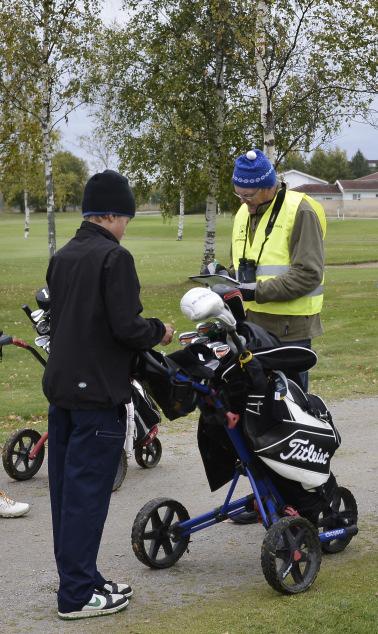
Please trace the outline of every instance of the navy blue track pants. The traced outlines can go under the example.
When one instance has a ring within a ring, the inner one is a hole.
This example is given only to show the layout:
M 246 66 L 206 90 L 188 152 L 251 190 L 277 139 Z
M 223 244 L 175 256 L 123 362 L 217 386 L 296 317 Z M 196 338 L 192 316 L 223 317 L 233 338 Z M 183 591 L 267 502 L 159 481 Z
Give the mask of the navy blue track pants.
M 107 516 L 113 483 L 121 455 L 126 433 L 126 418 L 124 406 L 101 410 L 68 410 L 51 405 L 49 409 L 48 442 L 48 465 L 55 557 L 60 580 L 58 595 L 58 608 L 60 612 L 69 612 L 79 610 L 90 600 L 95 587 L 101 587 L 106 581 L 98 571 L 96 562 L 105 521 Z

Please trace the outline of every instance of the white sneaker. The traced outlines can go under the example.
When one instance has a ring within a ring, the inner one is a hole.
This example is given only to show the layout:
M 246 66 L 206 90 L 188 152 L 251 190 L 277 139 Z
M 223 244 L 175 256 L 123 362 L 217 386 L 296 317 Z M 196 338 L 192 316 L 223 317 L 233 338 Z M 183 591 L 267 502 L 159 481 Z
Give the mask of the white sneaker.
M 103 616 L 109 614 L 113 614 L 126 608 L 129 602 L 127 598 L 123 595 L 107 593 L 106 595 L 96 591 L 88 603 L 80 610 L 66 613 L 58 612 L 58 616 L 62 619 L 66 620 L 86 618 L 99 616 Z
M 111 581 L 107 581 L 102 588 L 97 589 L 106 594 L 119 594 L 129 598 L 133 595 L 133 590 L 128 584 L 124 583 L 115 583 Z
M 10 518 L 15 517 L 19 517 L 29 512 L 30 508 L 29 504 L 15 501 L 5 494 L 5 492 L 0 490 L 0 517 Z

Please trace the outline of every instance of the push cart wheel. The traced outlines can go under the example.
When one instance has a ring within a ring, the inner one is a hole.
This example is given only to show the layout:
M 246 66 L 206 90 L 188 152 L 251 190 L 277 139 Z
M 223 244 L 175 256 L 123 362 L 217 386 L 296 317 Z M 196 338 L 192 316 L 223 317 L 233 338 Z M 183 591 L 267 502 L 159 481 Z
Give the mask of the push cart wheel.
M 160 461 L 162 454 L 162 446 L 160 441 L 156 436 L 149 444 L 145 445 L 140 445 L 136 447 L 134 453 L 137 464 L 143 468 L 148 469 L 154 468 Z
M 189 541 L 189 536 L 181 536 L 175 525 L 179 522 L 189 520 L 189 515 L 185 507 L 175 500 L 168 498 L 155 498 L 146 504 L 139 512 L 134 521 L 132 531 L 132 547 L 137 558 L 144 564 L 152 568 L 163 569 L 171 566 L 186 552 Z
M 121 457 L 118 465 L 117 470 L 112 489 L 113 492 L 120 488 L 126 476 L 128 467 L 127 455 L 125 449 L 122 449 Z
M 37 455 L 34 459 L 29 459 L 29 454 L 36 444 L 41 439 L 41 435 L 35 429 L 22 429 L 14 432 L 5 443 L 2 453 L 2 459 L 4 468 L 7 474 L 13 479 L 23 481 L 32 478 L 39 470 L 43 462 L 46 448 L 42 445 Z
M 295 594 L 306 591 L 313 583 L 318 573 L 321 562 L 321 548 L 317 532 L 314 526 L 306 519 L 299 517 L 285 517 L 280 519 L 269 528 L 263 541 L 261 555 L 261 563 L 264 576 L 271 587 L 284 594 Z
M 331 503 L 331 510 L 335 516 L 331 519 L 332 526 L 327 519 L 326 513 L 321 515 L 318 522 L 319 526 L 325 525 L 324 529 L 338 528 L 346 526 L 356 525 L 358 518 L 358 510 L 357 503 L 351 491 L 344 487 L 337 487 Z M 343 551 L 350 542 L 354 535 L 349 535 L 344 539 L 335 539 L 330 542 L 322 542 L 321 546 L 323 551 L 328 554 L 334 554 Z

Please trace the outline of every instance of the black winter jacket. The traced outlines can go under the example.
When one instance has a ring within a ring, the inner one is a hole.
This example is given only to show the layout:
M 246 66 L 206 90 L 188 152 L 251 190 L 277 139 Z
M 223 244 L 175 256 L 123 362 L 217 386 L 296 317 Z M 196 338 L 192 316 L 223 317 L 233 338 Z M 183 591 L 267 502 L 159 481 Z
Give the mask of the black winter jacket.
M 129 375 L 136 351 L 149 349 L 160 342 L 165 332 L 164 324 L 156 318 L 147 319 L 141 318 L 142 307 L 139 296 L 140 287 L 132 256 L 109 231 L 94 223 L 84 221 L 74 237 L 51 259 L 46 276 L 51 298 L 51 349 L 43 380 L 43 390 L 50 403 L 69 409 L 88 409 L 109 408 L 130 400 L 130 390 Z

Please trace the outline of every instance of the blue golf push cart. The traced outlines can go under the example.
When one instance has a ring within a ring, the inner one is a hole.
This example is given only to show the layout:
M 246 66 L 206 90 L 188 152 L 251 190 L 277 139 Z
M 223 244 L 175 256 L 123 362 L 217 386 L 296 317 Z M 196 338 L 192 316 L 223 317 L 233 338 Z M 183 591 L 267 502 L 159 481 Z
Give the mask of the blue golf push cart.
M 235 319 L 229 307 L 235 300 L 235 292 L 219 295 L 209 289 L 192 289 L 181 301 L 182 311 L 194 320 L 209 318 L 213 321 L 202 322 L 189 343 L 185 332 L 185 348 L 164 356 L 154 351 L 142 354 L 139 366 L 140 376 L 168 418 L 173 420 L 198 408 L 201 412 L 198 436 L 199 446 L 210 487 L 213 491 L 229 481 L 229 490 L 222 505 L 192 519 L 182 503 L 170 498 L 155 498 L 144 505 L 135 518 L 132 530 L 132 544 L 135 555 L 145 565 L 156 569 L 169 568 L 187 551 L 191 534 L 247 512 L 266 529 L 261 551 L 261 564 L 266 581 L 277 591 L 286 594 L 296 594 L 307 590 L 315 580 L 321 564 L 322 553 L 336 553 L 343 550 L 357 532 L 357 504 L 351 492 L 337 483 L 330 469 L 330 460 L 341 441 L 327 408 L 319 397 L 303 392 L 296 381 L 299 373 L 313 366 L 317 359 L 314 351 L 295 346 L 281 345 L 265 331 Z M 251 487 L 250 495 L 234 499 L 235 491 L 240 477 L 246 477 Z

